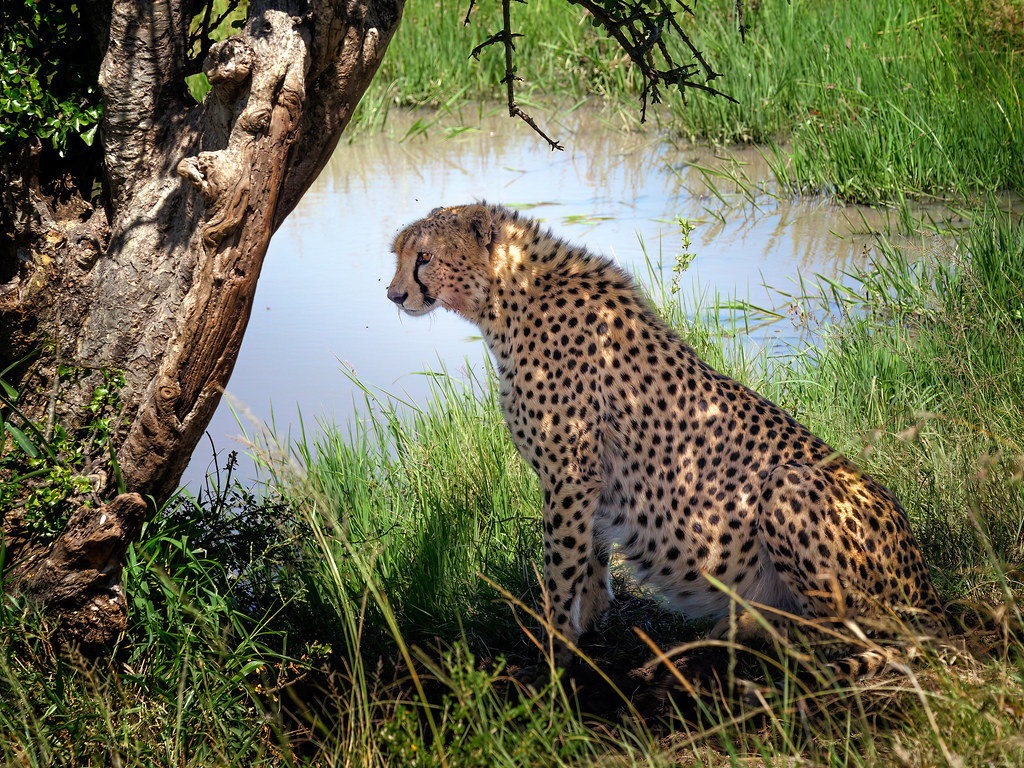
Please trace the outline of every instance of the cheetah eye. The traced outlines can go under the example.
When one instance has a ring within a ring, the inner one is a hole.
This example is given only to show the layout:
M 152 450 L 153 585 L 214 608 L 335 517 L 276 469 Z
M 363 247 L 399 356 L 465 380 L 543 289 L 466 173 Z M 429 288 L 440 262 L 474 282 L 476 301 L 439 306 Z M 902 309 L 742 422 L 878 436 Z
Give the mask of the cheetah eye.
M 433 257 L 433 254 L 426 252 L 418 252 L 417 257 L 416 266 L 424 265 L 430 262 Z

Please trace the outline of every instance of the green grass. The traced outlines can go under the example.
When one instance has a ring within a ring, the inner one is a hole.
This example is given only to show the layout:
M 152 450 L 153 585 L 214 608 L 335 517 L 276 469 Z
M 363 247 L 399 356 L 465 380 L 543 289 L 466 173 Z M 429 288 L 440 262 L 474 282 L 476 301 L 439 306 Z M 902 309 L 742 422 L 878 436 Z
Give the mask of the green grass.
M 1024 191 L 1024 88 L 1024 40 L 1012 20 L 1023 13 L 1017 0 L 963 0 L 935 5 L 924 0 L 857 0 L 851 3 L 775 0 L 747 4 L 745 43 L 739 37 L 732 0 L 697 5 L 695 18 L 686 17 L 688 29 L 716 69 L 726 75 L 714 84 L 737 99 L 738 105 L 700 93 L 672 97 L 649 113 L 663 130 L 681 137 L 724 143 L 753 142 L 774 148 L 777 178 L 787 192 L 829 194 L 849 202 L 892 202 L 908 196 L 970 202 L 979 192 L 1005 190 Z M 469 58 L 469 51 L 497 28 L 500 6 L 495 2 L 478 5 L 471 25 L 463 28 L 464 6 L 439 3 L 411 6 L 356 119 L 380 129 L 390 105 L 439 107 L 471 126 L 479 100 L 502 101 L 503 59 L 496 47 L 484 52 L 479 63 Z M 520 98 L 548 109 L 572 110 L 585 98 L 632 118 L 624 125 L 636 128 L 639 120 L 639 78 L 608 38 L 582 20 L 578 8 L 553 0 L 537 0 L 524 7 L 515 6 L 514 27 L 525 35 L 517 44 Z
M 721 13 L 707 13 L 712 20 L 702 35 L 712 58 L 727 75 L 724 87 L 741 102 L 737 105 L 714 99 L 691 99 L 687 107 L 674 109 L 675 128 L 685 135 L 722 141 L 785 142 L 786 170 L 781 179 L 793 191 L 830 193 L 852 203 L 897 199 L 903 194 L 963 199 L 981 190 L 1023 189 L 1024 172 L 1016 159 L 1024 150 L 1024 91 L 1024 47 L 983 26 L 980 3 L 872 2 L 842 3 L 766 0 L 746 17 L 751 28 L 745 44 L 739 42 Z
M 497 766 L 718 765 L 786 760 L 835 765 L 1019 764 L 1024 758 L 1024 626 L 1019 611 L 1023 534 L 1021 360 L 1024 342 L 1024 225 L 988 210 L 938 260 L 909 262 L 894 245 L 879 241 L 874 267 L 851 287 L 793 297 L 811 317 L 834 317 L 819 345 L 781 359 L 741 347 L 723 336 L 722 313 L 685 305 L 670 286 L 654 286 L 655 301 L 705 358 L 776 398 L 900 495 L 970 653 L 924 653 L 910 676 L 850 688 L 825 681 L 808 686 L 768 656 L 769 676 L 783 683 L 757 708 L 698 667 L 705 662 L 720 676 L 766 680 L 756 658 L 709 646 L 701 639 L 706 628 L 687 626 L 616 573 L 617 604 L 605 629 L 583 646 L 611 683 L 577 664 L 572 684 L 527 691 L 505 673 L 535 658 L 530 611 L 541 599 L 534 570 L 541 562 L 539 492 L 507 436 L 490 378 L 463 385 L 440 373 L 429 404 L 401 404 L 368 391 L 364 420 L 347 432 L 334 428 L 275 450 L 272 491 L 254 495 L 221 478 L 220 489 L 177 501 L 149 526 L 125 566 L 133 622 L 112 658 L 93 665 L 61 650 L 49 622 L 9 597 L 0 612 L 0 762 L 23 765 L 234 765 Z M 626 673 L 653 657 L 634 625 L 653 638 L 657 649 L 690 643 L 682 675 L 705 692 L 695 701 L 669 668 L 657 665 L 650 684 Z
M 498 30 L 501 24 L 501 3 L 489 2 L 475 4 L 468 25 L 463 24 L 470 3 L 430 2 L 409 4 L 371 89 L 390 89 L 392 103 L 404 106 L 434 106 L 446 103 L 454 89 L 461 89 L 464 100 L 504 100 L 504 86 L 500 84 L 505 72 L 504 50 L 500 44 L 485 48 L 476 60 L 470 57 L 471 51 Z M 640 81 L 621 65 L 624 57 L 610 40 L 585 21 L 583 11 L 560 0 L 534 0 L 527 5 L 513 7 L 512 30 L 524 36 L 516 39 L 517 74 L 523 81 L 516 84 L 517 94 L 528 101 L 540 92 L 557 93 L 569 101 L 561 106 L 568 109 L 573 100 L 596 94 L 614 96 L 627 93 Z
M 493 633 L 495 592 L 475 576 L 480 573 L 517 594 L 522 591 L 540 544 L 540 532 L 531 523 L 541 500 L 533 474 L 519 459 L 500 416 L 493 378 L 462 388 L 445 374 L 436 374 L 434 398 L 420 409 L 411 409 L 366 389 L 365 421 L 357 421 L 347 433 L 329 424 L 310 444 L 303 438 L 290 447 L 291 454 L 281 466 L 298 468 L 297 475 L 276 474 L 272 484 L 288 487 L 298 481 L 303 496 L 316 504 L 311 520 L 328 557 L 338 566 L 332 574 L 338 593 L 333 599 L 349 601 L 364 593 L 370 581 L 385 595 L 402 635 L 412 641 Z M 382 623 L 379 605 L 367 608 Z

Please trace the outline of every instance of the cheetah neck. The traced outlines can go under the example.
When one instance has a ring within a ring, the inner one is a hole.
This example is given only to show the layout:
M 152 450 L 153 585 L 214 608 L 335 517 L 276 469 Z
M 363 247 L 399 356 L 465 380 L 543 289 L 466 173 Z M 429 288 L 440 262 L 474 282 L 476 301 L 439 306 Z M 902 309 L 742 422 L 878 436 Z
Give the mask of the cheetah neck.
M 495 222 L 495 237 L 491 245 L 487 296 L 476 317 L 471 318 L 480 329 L 499 365 L 511 363 L 517 354 L 529 349 L 531 342 L 542 345 L 552 326 L 556 328 L 560 318 L 567 318 L 575 326 L 582 327 L 589 312 L 587 307 L 614 294 L 617 300 L 634 306 L 637 314 L 646 314 L 650 309 L 626 273 L 606 258 L 592 254 L 544 231 L 536 222 L 520 220 L 515 214 L 502 212 Z

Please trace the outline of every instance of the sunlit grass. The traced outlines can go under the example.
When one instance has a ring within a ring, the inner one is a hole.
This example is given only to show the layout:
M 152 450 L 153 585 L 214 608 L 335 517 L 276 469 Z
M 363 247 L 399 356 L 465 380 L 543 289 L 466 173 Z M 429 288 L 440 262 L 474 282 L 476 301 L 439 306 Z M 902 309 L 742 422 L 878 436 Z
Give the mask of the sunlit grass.
M 980 191 L 1024 190 L 1024 105 L 1024 48 L 1013 31 L 1014 5 L 966 1 L 936 5 L 923 0 L 843 3 L 808 0 L 769 0 L 747 4 L 745 41 L 740 39 L 733 0 L 695 5 L 695 17 L 683 16 L 688 30 L 723 77 L 714 83 L 738 103 L 701 93 L 670 96 L 648 114 L 659 129 L 681 137 L 722 143 L 749 142 L 767 145 L 776 156 L 772 167 L 786 191 L 824 193 L 851 202 L 899 201 L 907 196 L 973 202 Z M 468 53 L 498 27 L 499 4 L 475 5 L 472 24 L 463 26 L 465 7 L 444 2 L 411 7 L 356 118 L 380 129 L 390 106 L 437 106 L 457 121 L 471 126 L 482 101 L 501 102 L 504 60 L 492 49 L 475 62 Z M 585 99 L 632 119 L 617 124 L 631 129 L 639 126 L 639 79 L 627 59 L 600 30 L 588 24 L 579 8 L 553 0 L 537 0 L 515 10 L 514 27 L 525 36 L 517 41 L 519 98 L 546 110 L 573 110 Z
M 837 322 L 819 345 L 785 361 L 723 341 L 723 314 L 681 304 L 671 285 L 652 285 L 655 302 L 703 356 L 782 403 L 893 489 L 907 508 L 959 635 L 950 645 L 926 646 L 905 674 L 853 685 L 811 675 L 800 647 L 753 657 L 703 640 L 706 627 L 686 625 L 615 572 L 618 598 L 604 630 L 581 645 L 608 682 L 580 661 L 564 686 L 553 681 L 530 690 L 509 676 L 507 667 L 541 659 L 535 613 L 544 600 L 535 576 L 541 562 L 539 491 L 507 435 L 490 376 L 466 381 L 438 373 L 429 403 L 403 403 L 367 389 L 363 420 L 347 431 L 328 426 L 283 446 L 265 438 L 272 489 L 260 495 L 224 487 L 178 503 L 149 526 L 125 566 L 133 622 L 114 656 L 94 666 L 62 650 L 51 623 L 9 597 L 0 613 L 0 760 L 17 765 L 227 765 L 492 766 L 723 765 L 754 761 L 852 765 L 1019 764 L 1024 757 L 1024 634 L 1018 604 L 1022 590 L 1021 379 L 1024 231 L 1005 215 L 987 211 L 939 261 L 910 263 L 892 244 L 878 243 L 873 269 L 832 290 L 800 296 L 809 317 L 827 303 Z M 646 662 L 685 643 L 678 667 Z

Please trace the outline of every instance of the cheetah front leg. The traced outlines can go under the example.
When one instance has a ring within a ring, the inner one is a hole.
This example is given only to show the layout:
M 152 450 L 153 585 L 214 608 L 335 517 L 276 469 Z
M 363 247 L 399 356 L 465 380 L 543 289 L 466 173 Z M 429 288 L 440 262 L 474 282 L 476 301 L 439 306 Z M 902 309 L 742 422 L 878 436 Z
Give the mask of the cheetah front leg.
M 564 667 L 572 657 L 572 650 L 558 639 L 559 635 L 575 645 L 582 634 L 605 610 L 610 600 L 608 569 L 610 547 L 594 540 L 594 516 L 600 492 L 599 485 L 593 477 L 582 480 L 560 480 L 545 494 L 544 519 L 544 581 L 547 617 L 553 632 L 554 661 Z

